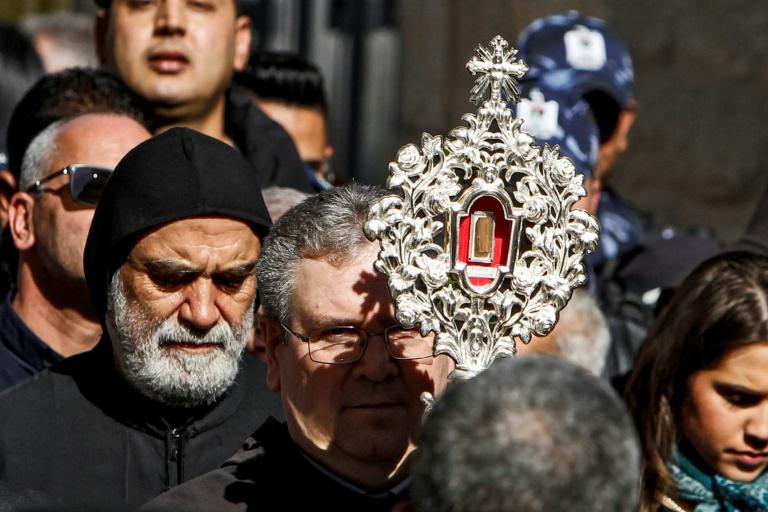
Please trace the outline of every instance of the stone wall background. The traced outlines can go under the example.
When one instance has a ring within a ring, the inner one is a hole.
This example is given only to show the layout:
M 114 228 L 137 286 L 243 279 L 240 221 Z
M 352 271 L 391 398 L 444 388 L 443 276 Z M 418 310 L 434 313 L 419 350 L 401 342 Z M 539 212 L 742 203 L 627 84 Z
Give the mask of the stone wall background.
M 475 46 L 499 33 L 513 44 L 522 28 L 537 17 L 570 9 L 605 19 L 626 43 L 634 59 L 638 116 L 630 138 L 630 147 L 619 163 L 613 178 L 614 186 L 638 207 L 653 214 L 658 220 L 680 226 L 709 225 L 726 241 L 739 237 L 759 197 L 766 191 L 768 177 L 765 152 L 768 148 L 768 132 L 763 125 L 768 113 L 764 96 L 768 90 L 768 4 L 757 0 L 666 1 L 638 0 L 529 1 L 513 0 L 403 0 L 400 5 L 402 53 L 400 144 L 420 141 L 422 131 L 444 134 L 459 124 L 461 113 L 475 110 L 467 100 L 472 81 L 464 66 Z

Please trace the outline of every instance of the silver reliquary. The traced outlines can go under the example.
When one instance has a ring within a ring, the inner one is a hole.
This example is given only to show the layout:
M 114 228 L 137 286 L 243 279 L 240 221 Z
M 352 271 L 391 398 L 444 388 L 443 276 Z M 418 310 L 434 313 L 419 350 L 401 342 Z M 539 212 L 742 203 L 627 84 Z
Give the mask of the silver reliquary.
M 533 335 L 542 336 L 550 332 L 574 288 L 583 285 L 586 279 L 582 258 L 597 247 L 598 222 L 588 213 L 572 206 L 586 192 L 571 160 L 559 156 L 559 147 L 537 146 L 533 137 L 521 130 L 522 120 L 513 117 L 507 103 L 518 101 L 516 83 L 528 69 L 505 40 L 497 35 L 487 47 L 480 45 L 466 67 L 477 77 L 470 97 L 481 108 L 462 117 L 466 125 L 453 129 L 447 138 L 423 134 L 421 148 L 411 143 L 399 149 L 396 162 L 390 163 L 386 187 L 393 192 L 373 206 L 364 230 L 369 240 L 380 240 L 381 249 L 375 268 L 386 275 L 396 307 L 396 319 L 407 328 L 419 324 L 422 333 L 435 332 L 434 354 L 448 354 L 457 362 L 453 378 L 469 378 L 486 369 L 496 358 L 514 355 L 516 339 L 528 343 Z

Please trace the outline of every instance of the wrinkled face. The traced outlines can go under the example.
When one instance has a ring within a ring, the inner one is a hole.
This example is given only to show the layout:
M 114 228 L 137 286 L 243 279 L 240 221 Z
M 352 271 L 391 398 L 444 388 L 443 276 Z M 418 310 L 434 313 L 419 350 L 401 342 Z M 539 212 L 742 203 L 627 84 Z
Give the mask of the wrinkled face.
M 245 222 L 219 217 L 196 217 L 169 223 L 143 236 L 132 249 L 126 261 L 115 275 L 108 298 L 107 322 L 118 365 L 124 377 L 142 393 L 165 404 L 189 407 L 213 402 L 231 385 L 238 371 L 238 363 L 253 325 L 253 306 L 255 294 L 255 263 L 260 250 L 259 239 Z
M 681 432 L 704 461 L 719 474 L 736 481 L 749 482 L 758 477 L 768 466 L 768 364 L 768 341 L 740 347 L 727 354 L 716 367 L 696 372 L 689 380 L 688 396 L 683 405 L 681 416 Z
M 235 15 L 235 0 L 113 0 L 111 9 L 99 15 L 99 45 L 102 62 L 114 71 L 134 90 L 154 104 L 160 115 L 195 117 L 203 115 L 220 102 L 234 70 L 242 70 L 247 62 L 250 40 L 249 21 L 247 17 Z
M 282 126 L 290 135 L 302 160 L 306 163 L 323 163 L 332 156 L 333 150 L 327 143 L 327 136 L 325 119 L 322 111 L 318 108 L 288 105 L 284 103 L 266 100 L 260 100 L 257 105 L 270 117 Z M 319 174 L 321 178 L 325 173 L 321 166 Z
M 94 207 L 74 202 L 69 193 L 69 176 L 60 175 L 42 185 L 45 191 L 35 195 L 33 214 L 36 251 L 49 276 L 67 281 L 84 283 L 83 252 L 94 211 Z M 56 138 L 56 150 L 46 175 L 53 173 L 69 165 L 77 163 L 90 164 L 113 169 L 122 157 L 135 146 L 149 138 L 150 134 L 143 126 L 128 117 L 108 114 L 88 114 L 76 118 L 61 127 Z
M 425 391 L 438 395 L 445 389 L 448 374 L 454 367 L 447 356 L 406 361 L 390 359 L 382 336 L 371 337 L 361 361 L 345 365 L 320 364 L 310 359 L 306 343 L 291 335 L 275 347 L 267 340 L 270 367 L 268 381 L 272 388 L 281 392 L 291 436 L 303 450 L 336 472 L 355 481 L 354 468 L 369 464 L 383 465 L 395 471 L 414 448 L 414 437 L 424 412 L 419 396 Z M 385 278 L 372 268 L 379 247 L 372 243 L 360 257 L 335 267 L 324 259 L 301 259 L 298 267 L 290 329 L 305 335 L 313 329 L 343 325 L 359 326 L 369 332 L 380 332 L 394 321 L 394 309 Z

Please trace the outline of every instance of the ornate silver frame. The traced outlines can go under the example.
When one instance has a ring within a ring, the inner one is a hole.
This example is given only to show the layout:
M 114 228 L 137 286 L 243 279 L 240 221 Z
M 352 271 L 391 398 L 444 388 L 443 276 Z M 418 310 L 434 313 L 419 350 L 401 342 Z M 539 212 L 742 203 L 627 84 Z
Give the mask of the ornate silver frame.
M 486 369 L 496 358 L 515 355 L 517 338 L 527 344 L 533 335 L 546 336 L 556 323 L 559 310 L 567 303 L 574 288 L 586 283 L 582 257 L 596 248 L 599 227 L 594 217 L 572 205 L 586 193 L 570 159 L 559 157 L 559 147 L 537 146 L 533 137 L 521 130 L 522 120 L 514 118 L 507 104 L 518 100 L 517 82 L 528 69 L 505 40 L 497 35 L 487 47 L 480 45 L 466 66 L 477 79 L 471 91 L 471 101 L 481 105 L 476 113 L 462 116 L 465 125 L 452 130 L 447 139 L 423 133 L 421 148 L 411 143 L 399 149 L 396 162 L 390 163 L 386 187 L 394 192 L 373 206 L 364 231 L 369 240 L 379 240 L 381 247 L 375 267 L 386 276 L 396 307 L 396 319 L 407 328 L 419 324 L 422 333 L 436 332 L 434 354 L 447 354 L 457 362 L 452 378 L 469 378 Z M 493 243 L 504 243 L 505 229 L 510 229 L 506 258 L 501 247 L 492 264 L 462 261 L 467 238 L 488 250 L 489 224 L 483 223 L 484 234 L 462 226 L 462 219 L 471 218 L 472 208 L 481 203 L 485 213 L 493 213 Z

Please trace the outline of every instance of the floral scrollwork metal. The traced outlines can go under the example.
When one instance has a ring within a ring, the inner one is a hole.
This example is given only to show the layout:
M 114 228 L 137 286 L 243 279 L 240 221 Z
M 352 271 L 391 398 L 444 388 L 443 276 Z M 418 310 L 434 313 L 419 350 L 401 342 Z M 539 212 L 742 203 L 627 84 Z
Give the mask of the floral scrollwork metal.
M 396 319 L 408 328 L 418 324 L 423 334 L 435 332 L 434 354 L 447 354 L 456 361 L 455 378 L 469 378 L 487 368 L 496 358 L 514 355 L 516 339 L 528 343 L 533 335 L 546 336 L 556 323 L 559 310 L 567 303 L 574 288 L 586 283 L 583 256 L 596 248 L 599 227 L 593 216 L 572 206 L 586 192 L 571 160 L 559 156 L 559 147 L 537 146 L 533 137 L 521 130 L 522 121 L 513 117 L 507 102 L 517 101 L 516 83 L 528 69 L 504 39 L 497 35 L 486 48 L 480 45 L 466 67 L 479 76 L 471 93 L 473 101 L 488 95 L 476 113 L 462 116 L 466 125 L 455 128 L 446 139 L 424 133 L 420 147 L 410 143 L 399 150 L 396 161 L 390 164 L 386 187 L 394 192 L 373 205 L 364 232 L 371 241 L 378 240 L 382 246 L 374 267 L 386 276 L 396 307 Z M 482 244 L 501 243 L 500 249 L 487 249 L 487 254 L 503 254 L 495 263 L 467 263 L 466 235 L 461 230 L 474 209 L 493 210 L 480 215 L 494 219 L 495 235 L 477 238 Z

